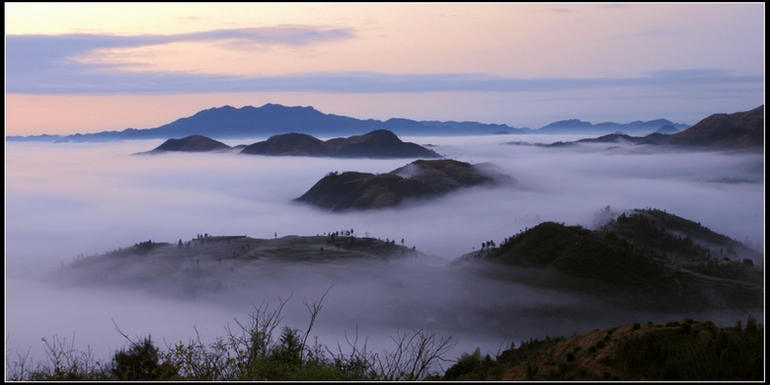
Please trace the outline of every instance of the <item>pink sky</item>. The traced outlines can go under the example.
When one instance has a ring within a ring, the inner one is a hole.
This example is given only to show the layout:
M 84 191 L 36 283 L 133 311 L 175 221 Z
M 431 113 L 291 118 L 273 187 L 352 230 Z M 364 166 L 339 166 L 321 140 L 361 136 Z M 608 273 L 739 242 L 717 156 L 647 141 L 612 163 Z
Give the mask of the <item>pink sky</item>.
M 764 103 L 764 4 L 497 4 L 118 4 L 13 4 L 6 4 L 6 135 L 66 134 L 155 127 L 210 107 L 275 104 L 312 106 L 324 112 L 366 119 L 410 118 L 420 120 L 469 120 L 536 128 L 560 119 L 625 122 L 666 118 L 678 123 L 692 124 L 712 113 L 750 110 Z

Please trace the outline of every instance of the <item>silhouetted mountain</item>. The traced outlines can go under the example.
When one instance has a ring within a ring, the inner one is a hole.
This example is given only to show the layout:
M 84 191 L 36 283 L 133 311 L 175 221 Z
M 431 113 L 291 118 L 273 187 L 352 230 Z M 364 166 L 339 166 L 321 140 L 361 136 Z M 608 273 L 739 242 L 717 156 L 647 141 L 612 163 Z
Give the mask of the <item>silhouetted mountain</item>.
M 223 143 L 201 135 L 192 135 L 187 137 L 179 139 L 168 139 L 162 144 L 151 151 L 153 153 L 170 151 L 193 152 L 203 152 L 229 150 L 231 147 Z
M 125 288 L 134 287 L 153 292 L 183 297 L 204 295 L 255 280 L 253 269 L 258 267 L 260 262 L 286 262 L 318 263 L 346 260 L 381 260 L 422 257 L 426 255 L 414 249 L 377 239 L 366 237 L 357 237 L 349 233 L 331 236 L 302 236 L 292 235 L 271 239 L 260 239 L 243 236 L 203 236 L 184 242 L 180 240 L 174 243 L 147 241 L 113 251 L 80 259 L 52 273 L 48 278 L 64 283 L 97 287 L 111 286 Z
M 59 140 L 63 137 L 60 135 L 52 135 L 44 134 L 42 135 L 18 136 L 19 135 L 9 136 L 5 137 L 6 141 L 28 141 L 49 142 L 54 142 Z
M 433 151 L 411 142 L 403 142 L 394 134 L 387 130 L 376 130 L 366 134 L 342 138 L 335 138 L 323 141 L 310 135 L 294 133 L 278 135 L 274 135 L 265 141 L 252 144 L 244 148 L 240 153 L 249 154 L 280 156 L 326 156 L 330 157 L 369 158 L 440 158 L 441 156 Z
M 357 172 L 329 173 L 296 201 L 308 203 L 335 211 L 351 209 L 377 209 L 396 205 L 408 198 L 425 198 L 438 196 L 462 188 L 513 179 L 495 171 L 490 164 L 473 165 L 453 160 L 443 159 L 441 160 L 419 160 L 385 174 L 374 174 Z
M 650 133 L 655 132 L 666 126 L 672 127 L 678 130 L 682 130 L 690 127 L 685 124 L 677 124 L 665 119 L 658 119 L 645 122 L 641 121 L 635 121 L 630 123 L 622 124 L 611 122 L 600 123 L 595 125 L 591 123 L 575 119 L 559 121 L 552 123 L 534 131 L 534 133 L 543 134 L 596 134 L 600 135 L 620 132 L 631 135 L 646 135 Z
M 665 126 L 655 132 L 642 137 L 628 135 L 622 132 L 609 134 L 594 138 L 586 138 L 570 142 L 557 142 L 541 145 L 547 147 L 559 147 L 573 145 L 580 143 L 612 143 L 619 144 L 623 143 L 639 145 L 665 145 L 671 147 L 694 149 L 715 149 L 752 150 L 764 148 L 764 105 L 753 110 L 729 114 L 714 114 L 702 120 L 695 125 L 683 131 L 669 135 L 662 132 L 669 132 L 677 129 L 670 126 Z M 525 142 L 510 142 L 507 144 L 520 145 L 529 145 Z
M 735 149 L 764 148 L 764 104 L 752 110 L 727 114 L 713 114 L 688 129 L 676 134 L 672 135 L 667 144 L 685 147 L 716 149 Z
M 471 122 L 440 122 L 432 121 L 420 122 L 408 119 L 394 118 L 384 121 L 371 119 L 363 120 L 320 112 L 312 107 L 288 107 L 276 104 L 266 104 L 261 107 L 246 106 L 239 108 L 228 106 L 203 110 L 195 114 L 155 128 L 141 129 L 129 128 L 122 131 L 109 131 L 87 134 L 77 134 L 56 138 L 62 142 L 105 141 L 136 139 L 152 139 L 187 136 L 196 134 L 216 138 L 241 138 L 266 137 L 294 132 L 301 132 L 318 136 L 343 136 L 356 135 L 377 130 L 388 130 L 401 135 L 486 135 L 504 129 L 511 132 L 523 132 L 527 129 L 517 129 L 506 125 Z M 14 140 L 25 140 L 24 137 L 14 137 Z M 37 136 L 30 139 L 42 139 Z

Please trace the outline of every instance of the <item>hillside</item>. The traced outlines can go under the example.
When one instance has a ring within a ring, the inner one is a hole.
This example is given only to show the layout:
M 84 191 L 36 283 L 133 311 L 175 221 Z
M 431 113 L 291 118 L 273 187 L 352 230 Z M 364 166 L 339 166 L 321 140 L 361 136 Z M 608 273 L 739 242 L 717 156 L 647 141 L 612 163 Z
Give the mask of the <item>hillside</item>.
M 512 180 L 510 177 L 494 172 L 489 164 L 475 165 L 453 160 L 444 159 L 440 160 L 419 160 L 400 168 L 384 174 L 376 174 L 358 172 L 330 173 L 320 180 L 296 201 L 310 204 L 335 211 L 354 209 L 378 209 L 397 205 L 406 199 L 427 198 L 435 197 L 462 188 Z
M 729 237 L 719 234 L 700 224 L 657 209 L 635 209 L 627 213 L 623 213 L 601 225 L 601 230 L 614 232 L 620 237 L 663 254 L 666 259 L 676 262 L 691 262 L 715 260 L 720 261 L 727 259 L 752 265 L 761 263 L 764 259 L 762 254 Z
M 672 129 L 676 131 L 683 130 L 689 127 L 689 125 L 674 123 L 666 119 L 658 119 L 645 122 L 643 121 L 636 121 L 624 124 L 609 122 L 594 124 L 576 119 L 569 119 L 551 123 L 545 126 L 533 131 L 533 133 L 542 134 L 573 134 L 575 133 L 605 135 L 620 132 L 627 135 L 643 136 L 658 131 L 662 129 L 667 131 Z
M 177 243 L 154 242 L 150 240 L 103 254 L 79 259 L 55 272 L 50 279 L 61 282 L 92 286 L 133 287 L 149 290 L 161 289 L 164 295 L 192 296 L 198 293 L 209 293 L 233 287 L 253 279 L 255 269 L 268 269 L 271 264 L 287 262 L 298 263 L 326 263 L 349 260 L 366 261 L 379 261 L 394 258 L 409 258 L 425 256 L 420 252 L 395 243 L 367 237 L 357 237 L 353 234 L 337 232 L 329 235 L 305 236 L 292 235 L 273 239 L 259 239 L 242 236 L 215 236 L 203 235 L 185 242 L 180 239 Z
M 547 134 L 580 133 L 600 135 L 621 132 L 631 135 L 645 135 L 667 127 L 682 130 L 690 126 L 674 123 L 665 119 L 658 119 L 645 122 L 639 121 L 624 124 L 609 122 L 594 124 L 574 119 L 555 122 L 538 129 L 512 127 L 505 124 L 483 123 L 472 121 L 419 121 L 402 118 L 392 118 L 384 121 L 372 119 L 358 119 L 350 117 L 323 113 L 310 106 L 286 106 L 268 103 L 260 107 L 248 106 L 237 108 L 228 105 L 202 110 L 190 116 L 177 119 L 167 124 L 151 128 L 128 128 L 121 131 L 105 131 L 93 133 L 61 135 L 7 136 L 6 141 L 96 142 L 141 139 L 158 139 L 199 135 L 222 139 L 233 138 L 266 137 L 294 132 L 301 132 L 317 136 L 349 136 L 379 130 L 387 130 L 400 135 L 442 136 L 447 135 L 487 135 L 504 132 L 511 134 Z
M 667 144 L 671 145 L 701 148 L 717 149 L 731 149 L 764 148 L 764 104 L 750 111 L 727 114 L 714 114 L 702 120 L 690 128 L 679 133 L 673 134 Z
M 488 356 L 482 359 L 478 350 L 472 354 L 464 354 L 444 375 L 444 380 L 636 380 L 689 380 L 693 381 L 714 380 L 734 380 L 739 381 L 764 379 L 764 327 L 750 316 L 744 328 L 740 321 L 733 327 L 718 327 L 709 321 L 698 321 L 687 318 L 666 324 L 638 323 L 594 330 L 568 338 L 561 337 L 524 341 L 517 348 L 513 345 L 493 359 Z
M 151 151 L 153 153 L 170 151 L 193 152 L 203 152 L 229 150 L 231 147 L 223 143 L 201 135 L 193 135 L 179 139 L 169 139 Z
M 462 256 L 463 261 L 481 260 L 494 262 L 481 273 L 497 279 L 520 281 L 528 284 L 562 290 L 588 292 L 602 298 L 615 306 L 648 311 L 694 310 L 713 308 L 748 308 L 763 307 L 764 301 L 763 274 L 750 263 L 738 261 L 704 259 L 703 252 L 693 247 L 687 232 L 683 238 L 669 238 L 655 232 L 644 232 L 638 235 L 643 241 L 636 242 L 627 231 L 615 231 L 610 227 L 597 231 L 550 222 L 546 222 L 508 238 L 498 247 L 490 247 Z M 687 264 L 678 263 L 668 259 L 667 254 L 678 254 Z M 616 222 L 626 223 L 625 217 L 621 216 Z M 519 273 L 522 268 L 527 269 L 527 275 Z
M 252 144 L 244 148 L 240 153 L 254 155 L 287 156 L 317 156 L 355 158 L 438 158 L 442 157 L 433 151 L 414 143 L 401 141 L 395 134 L 386 130 L 376 130 L 366 134 L 344 138 L 335 138 L 323 141 L 310 135 L 294 133 L 275 135 L 264 141 Z

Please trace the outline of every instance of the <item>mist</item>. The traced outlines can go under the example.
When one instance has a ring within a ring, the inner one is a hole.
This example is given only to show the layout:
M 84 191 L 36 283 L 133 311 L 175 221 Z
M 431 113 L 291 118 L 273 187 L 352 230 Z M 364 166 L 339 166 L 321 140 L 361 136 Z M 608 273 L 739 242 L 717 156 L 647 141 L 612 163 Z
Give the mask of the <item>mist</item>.
M 305 330 L 310 315 L 303 302 L 314 303 L 329 289 L 312 333 L 333 349 L 356 333 L 375 352 L 392 347 L 389 337 L 409 328 L 429 328 L 455 336 L 459 342 L 448 358 L 453 359 L 478 347 L 492 354 L 522 340 L 587 332 L 592 329 L 636 322 L 664 322 L 689 317 L 727 325 L 747 318 L 743 313 L 675 314 L 649 314 L 608 311 L 591 298 L 480 277 L 472 267 L 450 263 L 489 240 L 500 243 L 503 239 L 546 220 L 592 227 L 595 213 L 608 205 L 615 210 L 654 207 L 702 224 L 763 252 L 764 248 L 764 154 L 672 151 L 636 146 L 598 144 L 556 148 L 507 144 L 513 141 L 547 143 L 581 137 L 502 135 L 463 137 L 401 137 L 405 141 L 426 145 L 448 158 L 474 163 L 491 162 L 516 181 L 506 186 L 470 188 L 432 200 L 406 202 L 395 209 L 335 213 L 293 202 L 330 171 L 389 172 L 415 159 L 384 160 L 254 156 L 231 153 L 169 153 L 152 156 L 132 155 L 159 146 L 161 140 L 96 143 L 6 143 L 6 350 L 12 359 L 29 349 L 36 361 L 45 358 L 41 338 L 74 338 L 75 349 L 92 348 L 97 358 L 106 359 L 127 341 L 114 329 L 117 324 L 129 337 L 150 335 L 162 346 L 188 340 L 198 331 L 206 344 L 225 334 L 224 325 L 247 320 L 256 305 L 286 303 L 284 325 Z M 154 288 L 63 286 L 49 282 L 50 273 L 80 257 L 100 254 L 148 240 L 173 243 L 193 239 L 199 234 L 239 235 L 260 238 L 321 234 L 354 228 L 356 235 L 396 240 L 431 257 L 378 263 L 350 261 L 330 264 L 275 264 L 240 274 L 220 292 L 181 296 Z M 253 143 L 260 138 L 224 142 L 230 145 Z M 753 314 L 761 323 L 763 314 Z

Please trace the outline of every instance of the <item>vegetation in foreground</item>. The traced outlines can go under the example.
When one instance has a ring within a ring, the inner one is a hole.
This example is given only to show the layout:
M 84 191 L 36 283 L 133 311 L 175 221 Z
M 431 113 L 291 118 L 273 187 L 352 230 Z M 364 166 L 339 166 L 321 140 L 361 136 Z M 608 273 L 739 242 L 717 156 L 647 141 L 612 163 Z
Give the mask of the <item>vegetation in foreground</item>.
M 464 354 L 444 374 L 444 380 L 764 380 L 764 327 L 750 316 L 744 328 L 739 320 L 734 327 L 716 327 L 712 321 L 701 322 L 686 318 L 681 322 L 670 322 L 664 325 L 650 322 L 644 325 L 634 324 L 593 331 L 567 339 L 562 337 L 525 341 L 516 349 L 513 345 L 493 358 L 488 355 L 482 357 L 478 348 L 473 354 Z
M 414 381 L 440 377 L 444 355 L 455 346 L 457 341 L 452 337 L 429 330 L 412 330 L 398 333 L 390 339 L 396 344 L 394 349 L 380 354 L 367 351 L 366 343 L 358 347 L 358 337 L 348 342 L 350 353 L 345 353 L 339 344 L 335 351 L 317 342 L 309 343 L 308 338 L 322 305 L 304 303 L 312 315 L 307 331 L 284 327 L 276 334 L 282 319 L 281 313 L 285 300 L 272 312 L 266 306 L 256 307 L 248 324 L 237 322 L 238 330 L 227 329 L 227 335 L 206 346 L 198 336 L 187 343 L 179 342 L 163 351 L 158 348 L 150 336 L 133 341 L 116 326 L 117 330 L 129 341 L 129 346 L 117 351 L 109 362 L 94 360 L 90 350 L 82 352 L 55 336 L 51 344 L 44 338 L 48 362 L 35 363 L 27 356 L 17 352 L 17 361 L 11 361 L 6 351 L 6 381 L 92 380 L 96 381 L 179 380 L 214 381 L 249 380 L 401 380 Z M 272 339 L 275 334 L 279 336 L 277 340 Z
M 51 344 L 45 338 L 47 361 L 34 366 L 32 360 L 17 353 L 18 360 L 11 362 L 6 351 L 6 381 L 92 380 L 96 381 L 121 380 L 186 380 L 209 381 L 238 380 L 301 380 L 412 381 L 435 380 L 467 381 L 488 380 L 764 380 L 764 327 L 750 315 L 744 328 L 740 320 L 732 327 L 717 327 L 712 321 L 696 321 L 689 318 L 665 324 L 638 323 L 592 331 L 569 338 L 548 336 L 542 340 L 530 339 L 492 356 L 482 356 L 478 347 L 472 354 L 464 353 L 454 361 L 443 357 L 457 344 L 455 338 L 427 330 L 412 330 L 392 337 L 395 349 L 378 354 L 367 350 L 366 343 L 358 347 L 358 339 L 347 341 L 350 352 L 345 354 L 338 344 L 336 352 L 317 342 L 309 345 L 308 338 L 321 305 L 306 305 L 312 316 L 307 332 L 283 326 L 276 341 L 272 338 L 282 319 L 280 313 L 284 303 L 271 313 L 266 307 L 256 308 L 248 325 L 237 323 L 240 330 L 234 332 L 228 328 L 226 338 L 220 338 L 207 346 L 197 338 L 186 343 L 180 342 L 164 351 L 157 347 L 150 336 L 134 342 L 115 326 L 131 344 L 118 350 L 109 362 L 95 361 L 90 351 L 80 352 L 56 337 Z M 443 364 L 450 361 L 454 363 L 444 373 Z

